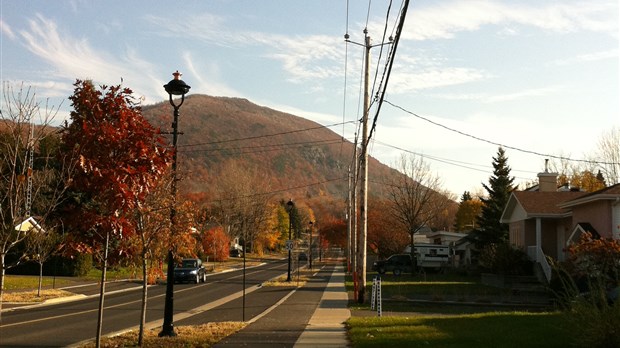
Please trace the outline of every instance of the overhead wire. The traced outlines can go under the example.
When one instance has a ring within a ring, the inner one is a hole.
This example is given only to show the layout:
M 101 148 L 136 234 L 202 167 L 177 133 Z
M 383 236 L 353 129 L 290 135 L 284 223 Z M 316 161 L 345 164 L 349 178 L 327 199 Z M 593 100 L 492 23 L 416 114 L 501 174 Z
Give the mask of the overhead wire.
M 383 32 L 382 39 L 378 45 L 380 49 L 379 54 L 377 59 L 377 63 L 375 71 L 375 75 L 373 81 L 373 86 L 371 92 L 371 96 L 375 96 L 375 89 L 380 89 L 382 84 L 385 77 L 385 69 L 382 75 L 381 80 L 377 87 L 377 82 L 379 71 L 380 64 L 383 54 L 383 48 L 385 44 L 386 35 L 388 27 L 389 20 L 392 4 L 392 0 L 390 0 L 388 6 L 386 13 L 385 23 Z M 370 108 L 377 99 L 376 97 L 372 99 L 369 105 Z M 387 58 L 386 63 L 387 65 Z
M 439 127 L 443 128 L 447 130 L 473 139 L 516 151 L 535 155 L 543 157 L 552 158 L 569 161 L 605 165 L 617 165 L 620 163 L 580 159 L 576 159 L 563 156 L 542 153 L 536 151 L 524 149 L 508 145 L 493 141 L 452 128 L 431 120 L 428 118 L 422 116 L 393 103 L 385 99 L 384 102 L 391 106 L 415 117 Z
M 323 184 L 331 182 L 343 180 L 348 179 L 345 177 L 340 177 L 338 178 L 328 179 L 318 182 L 311 183 L 309 184 L 280 189 L 270 191 L 266 192 L 262 192 L 249 195 L 239 196 L 235 197 L 214 199 L 208 201 L 208 202 L 236 200 L 241 199 L 267 195 L 301 189 Z
M 343 142 L 343 138 L 338 138 L 336 139 L 331 139 L 312 141 L 288 143 L 261 145 L 257 145 L 241 147 L 208 148 L 204 149 L 195 149 L 178 151 L 181 153 L 190 153 L 201 152 L 203 153 L 223 151 L 240 151 L 228 154 L 231 155 L 235 155 L 267 152 L 293 148 L 306 147 L 313 147 L 321 145 L 329 145 L 338 144 Z
M 461 161 L 434 156 L 417 152 L 376 140 L 375 140 L 378 144 L 398 150 L 407 153 L 415 155 L 420 157 L 450 165 L 474 171 L 487 173 L 494 168 L 488 165 L 481 165 L 479 164 Z M 513 169 L 512 172 L 517 172 L 535 174 L 538 172 L 521 170 L 517 169 Z M 516 178 L 529 181 L 530 177 L 524 177 L 516 176 Z M 476 168 L 473 166 L 480 167 L 482 168 Z
M 208 142 L 178 145 L 179 148 L 218 144 L 232 142 L 250 140 L 254 140 L 258 139 L 278 136 L 303 132 L 319 129 L 327 128 L 349 123 L 353 123 L 356 121 L 346 121 L 346 122 L 327 125 L 320 125 L 315 127 L 311 127 L 307 128 L 281 132 L 247 137 Z
M 388 64 L 387 71 L 385 75 L 385 81 L 373 120 L 368 139 L 370 140 L 375 130 L 378 118 L 384 99 L 392 69 L 395 56 L 398 46 L 404 25 L 408 7 L 409 0 L 405 0 L 403 4 L 399 19 L 399 23 L 396 31 L 396 35 L 393 42 L 390 57 Z

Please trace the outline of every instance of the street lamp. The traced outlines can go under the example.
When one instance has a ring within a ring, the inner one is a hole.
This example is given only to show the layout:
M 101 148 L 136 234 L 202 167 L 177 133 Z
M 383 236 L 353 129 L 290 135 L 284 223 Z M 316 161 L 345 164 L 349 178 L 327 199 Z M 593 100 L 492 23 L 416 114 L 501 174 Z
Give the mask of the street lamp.
M 288 254 L 288 263 L 287 282 L 291 282 L 291 258 L 292 246 L 290 245 L 292 240 L 291 229 L 292 231 L 292 214 L 295 204 L 290 198 L 286 205 L 286 209 L 288 213 L 289 217 L 289 237 L 287 242 Z
M 185 95 L 191 87 L 179 78 L 183 75 L 177 71 L 171 75 L 175 77 L 167 84 L 163 86 L 169 95 L 169 101 L 174 110 L 172 127 L 173 129 L 173 150 L 172 173 L 171 193 L 172 201 L 170 214 L 171 228 L 171 236 L 175 235 L 176 202 L 177 161 L 178 120 L 180 107 L 184 101 Z M 168 252 L 168 262 L 164 316 L 162 330 L 159 334 L 160 337 L 165 336 L 176 336 L 173 325 L 173 302 L 174 280 L 174 261 L 173 246 L 170 244 Z M 181 101 L 176 105 L 173 100 L 173 95 L 177 96 L 181 95 Z
M 310 236 L 309 247 L 309 267 L 311 271 L 312 269 L 312 232 L 314 222 L 313 221 L 309 221 Z

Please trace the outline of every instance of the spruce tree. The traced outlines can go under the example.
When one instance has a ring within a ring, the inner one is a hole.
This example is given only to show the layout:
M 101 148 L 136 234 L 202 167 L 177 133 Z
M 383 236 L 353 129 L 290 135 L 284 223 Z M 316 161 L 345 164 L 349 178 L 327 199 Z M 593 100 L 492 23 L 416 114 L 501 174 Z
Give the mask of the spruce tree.
M 508 229 L 508 225 L 500 222 L 501 216 L 509 198 L 510 194 L 513 190 L 514 177 L 510 177 L 510 168 L 507 163 L 508 158 L 505 155 L 504 149 L 500 147 L 497 152 L 497 156 L 493 158 L 493 174 L 489 179 L 489 185 L 482 184 L 487 193 L 487 197 L 479 197 L 483 204 L 481 215 L 477 219 L 477 228 L 470 234 L 470 238 L 479 250 L 490 244 L 497 243 L 507 242 L 509 237 Z

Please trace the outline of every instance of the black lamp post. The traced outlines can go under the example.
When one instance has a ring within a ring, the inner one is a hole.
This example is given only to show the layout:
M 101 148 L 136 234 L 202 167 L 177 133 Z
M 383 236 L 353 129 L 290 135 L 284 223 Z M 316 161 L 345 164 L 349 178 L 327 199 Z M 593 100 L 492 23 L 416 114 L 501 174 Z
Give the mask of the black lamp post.
M 185 96 L 191 87 L 179 78 L 182 74 L 177 71 L 173 74 L 174 78 L 167 84 L 163 86 L 169 95 L 169 102 L 174 108 L 172 128 L 173 128 L 173 151 L 172 174 L 171 193 L 172 201 L 170 214 L 171 228 L 171 235 L 175 235 L 176 215 L 176 192 L 177 170 L 177 151 L 178 127 L 179 107 L 183 104 Z M 168 258 L 165 304 L 164 313 L 164 318 L 162 330 L 159 334 L 160 337 L 165 336 L 176 336 L 173 324 L 173 302 L 174 280 L 174 259 L 173 246 L 169 245 Z M 173 96 L 181 96 L 181 101 L 176 105 L 173 100 Z
M 309 245 L 309 267 L 311 271 L 312 269 L 312 232 L 314 222 L 313 221 L 309 221 L 310 236 Z
M 291 233 L 292 227 L 292 214 L 294 207 L 294 203 L 291 199 L 287 202 L 286 207 L 286 209 L 288 213 L 289 217 L 289 244 L 292 239 Z M 287 245 L 288 251 L 288 265 L 287 282 L 291 282 L 291 255 L 292 249 L 291 245 Z

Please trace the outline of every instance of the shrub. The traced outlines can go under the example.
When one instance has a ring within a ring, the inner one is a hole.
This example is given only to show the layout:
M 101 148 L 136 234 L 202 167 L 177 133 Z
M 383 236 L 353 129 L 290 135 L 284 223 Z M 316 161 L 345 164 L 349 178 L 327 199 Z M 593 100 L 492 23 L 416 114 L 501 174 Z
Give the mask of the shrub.
M 507 243 L 499 243 L 495 244 L 490 244 L 481 251 L 478 259 L 481 267 L 485 268 L 494 273 L 506 275 L 528 275 L 532 273 L 532 263 L 527 257 L 526 253 L 519 249 L 513 247 Z
M 569 255 L 567 262 L 561 267 L 556 267 L 557 278 L 556 283 L 560 285 L 560 300 L 567 312 L 567 316 L 572 329 L 579 333 L 576 343 L 580 346 L 587 347 L 620 347 L 620 299 L 616 296 L 620 285 L 620 241 L 609 239 L 594 239 L 590 233 L 584 233 L 579 242 L 567 248 Z
M 79 277 L 84 277 L 90 272 L 93 267 L 93 258 L 91 254 L 84 253 L 80 253 L 76 255 L 74 265 L 73 271 L 73 275 Z

